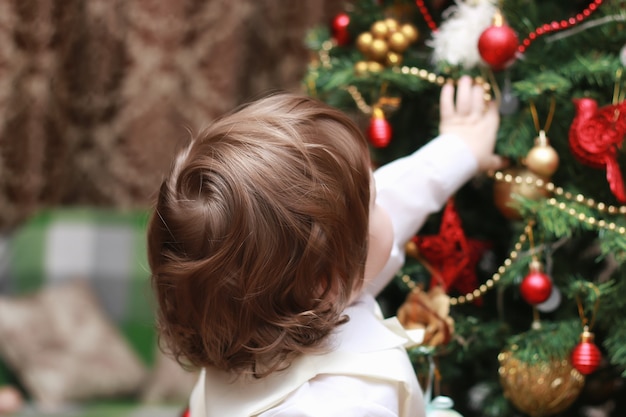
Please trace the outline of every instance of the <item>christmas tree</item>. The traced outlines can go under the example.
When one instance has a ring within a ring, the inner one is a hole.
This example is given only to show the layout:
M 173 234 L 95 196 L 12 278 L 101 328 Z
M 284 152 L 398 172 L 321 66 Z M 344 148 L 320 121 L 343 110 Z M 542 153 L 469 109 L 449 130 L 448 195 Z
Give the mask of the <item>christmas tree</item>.
M 425 343 L 409 352 L 429 400 L 440 395 L 429 404 L 429 415 L 498 416 L 543 416 L 626 415 L 623 384 L 626 373 L 626 191 L 623 178 L 626 173 L 626 156 L 622 145 L 626 132 L 625 69 L 626 61 L 626 3 L 622 0 L 455 0 L 354 0 L 326 26 L 313 29 L 306 38 L 313 55 L 304 83 L 309 94 L 354 115 L 370 140 L 373 160 L 378 166 L 416 150 L 437 135 L 439 88 L 467 73 L 484 86 L 486 96 L 499 101 L 501 120 L 496 151 L 511 160 L 508 168 L 475 178 L 456 193 L 441 212 L 431 216 L 415 238 L 407 244 L 407 261 L 395 280 L 378 298 L 387 315 L 398 314 L 405 325 L 425 327 Z

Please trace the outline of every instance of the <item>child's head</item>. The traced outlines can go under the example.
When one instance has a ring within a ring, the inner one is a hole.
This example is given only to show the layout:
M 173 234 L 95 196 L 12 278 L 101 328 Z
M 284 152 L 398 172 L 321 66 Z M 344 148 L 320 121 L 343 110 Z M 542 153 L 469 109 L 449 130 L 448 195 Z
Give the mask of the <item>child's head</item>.
M 370 197 L 370 163 L 367 143 L 360 131 L 343 113 L 311 98 L 284 93 L 264 98 L 218 120 L 199 134 L 176 158 L 169 177 L 163 182 L 148 232 L 148 253 L 159 310 L 160 329 L 177 358 L 197 366 L 210 366 L 239 373 L 249 371 L 263 375 L 287 364 L 294 354 L 322 350 L 325 337 L 343 320 L 342 313 L 354 291 L 361 287 L 366 256 Z

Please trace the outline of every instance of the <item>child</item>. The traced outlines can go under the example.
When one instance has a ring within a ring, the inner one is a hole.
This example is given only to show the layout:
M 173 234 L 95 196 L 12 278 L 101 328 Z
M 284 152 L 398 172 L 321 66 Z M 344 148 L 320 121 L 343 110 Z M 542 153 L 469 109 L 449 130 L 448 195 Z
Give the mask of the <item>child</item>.
M 178 360 L 203 369 L 190 401 L 190 417 L 237 416 L 287 417 L 326 416 L 358 417 L 424 416 L 422 394 L 404 347 L 408 337 L 396 320 L 382 320 L 374 298 L 402 265 L 404 244 L 415 234 L 427 216 L 441 208 L 448 197 L 480 170 L 500 168 L 501 160 L 493 152 L 499 120 L 495 104 L 483 101 L 483 90 L 468 77 L 460 78 L 456 94 L 452 83 L 442 87 L 440 136 L 417 152 L 382 167 L 372 175 L 367 143 L 359 129 L 341 112 L 311 98 L 289 94 L 277 94 L 258 101 L 220 119 L 202 132 L 176 157 L 170 176 L 163 182 L 148 232 L 149 259 L 158 306 L 159 328 Z

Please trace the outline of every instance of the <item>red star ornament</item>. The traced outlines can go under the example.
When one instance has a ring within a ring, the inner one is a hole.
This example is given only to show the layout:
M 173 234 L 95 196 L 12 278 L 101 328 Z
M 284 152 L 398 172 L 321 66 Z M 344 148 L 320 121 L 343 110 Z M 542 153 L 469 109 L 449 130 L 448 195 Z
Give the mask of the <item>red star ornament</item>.
M 476 274 L 476 266 L 487 249 L 491 246 L 488 242 L 467 238 L 462 228 L 461 220 L 455 207 L 454 201 L 450 199 L 445 207 L 438 235 L 422 236 L 415 236 L 412 240 L 416 244 L 419 256 L 425 260 L 434 271 L 431 281 L 431 287 L 435 285 L 442 285 L 445 291 L 455 290 L 463 294 L 472 292 L 479 286 Z

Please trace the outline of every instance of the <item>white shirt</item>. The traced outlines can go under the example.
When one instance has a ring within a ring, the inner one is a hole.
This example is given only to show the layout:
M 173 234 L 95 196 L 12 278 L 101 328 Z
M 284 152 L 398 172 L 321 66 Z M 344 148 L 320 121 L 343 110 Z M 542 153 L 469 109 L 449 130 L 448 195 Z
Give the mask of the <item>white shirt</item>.
M 394 243 L 389 260 L 381 273 L 367 286 L 363 295 L 344 312 L 351 318 L 349 322 L 337 328 L 333 335 L 334 351 L 321 355 L 305 355 L 295 360 L 288 369 L 261 379 L 240 379 L 233 382 L 230 374 L 210 369 L 204 370 L 191 396 L 190 407 L 191 417 L 411 417 L 424 417 L 424 406 L 421 391 L 405 348 L 410 339 L 395 319 L 382 320 L 374 296 L 386 286 L 405 261 L 404 245 L 420 229 L 429 214 L 440 210 L 447 199 L 477 172 L 477 164 L 469 149 L 459 138 L 452 136 L 440 136 L 413 154 L 381 167 L 374 173 L 377 187 L 377 201 L 390 215 L 394 231 Z

